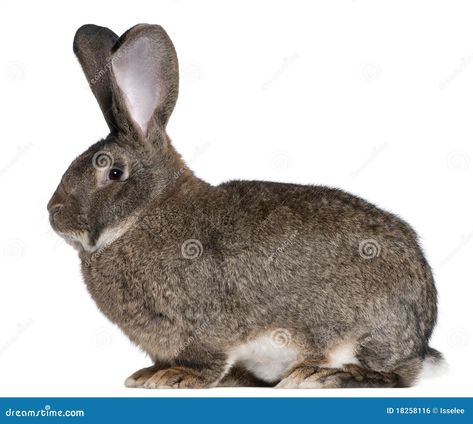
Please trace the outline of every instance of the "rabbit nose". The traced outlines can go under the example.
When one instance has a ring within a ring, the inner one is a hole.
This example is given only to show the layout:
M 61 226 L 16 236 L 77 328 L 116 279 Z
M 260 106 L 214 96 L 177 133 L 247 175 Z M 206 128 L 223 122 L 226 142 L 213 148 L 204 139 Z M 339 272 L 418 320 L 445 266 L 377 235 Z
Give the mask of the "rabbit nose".
M 53 215 L 59 211 L 63 206 L 62 204 L 55 204 L 50 207 L 48 207 L 48 212 L 49 210 L 50 215 Z
M 60 186 L 53 195 L 49 202 L 48 203 L 47 207 L 48 211 L 50 214 L 54 214 L 56 212 L 63 206 L 64 202 L 64 196 L 63 191 Z

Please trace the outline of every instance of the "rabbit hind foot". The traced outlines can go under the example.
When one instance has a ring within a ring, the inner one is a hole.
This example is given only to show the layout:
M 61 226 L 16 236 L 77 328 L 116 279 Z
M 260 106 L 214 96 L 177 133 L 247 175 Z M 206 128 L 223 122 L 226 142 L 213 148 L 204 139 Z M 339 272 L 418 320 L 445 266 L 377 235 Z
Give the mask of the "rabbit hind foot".
M 327 388 L 376 388 L 400 387 L 399 376 L 393 373 L 385 373 L 371 370 L 355 364 L 348 364 L 338 368 L 321 367 L 314 365 L 302 364 L 295 368 L 283 379 L 278 383 L 277 388 L 297 388 L 304 389 Z

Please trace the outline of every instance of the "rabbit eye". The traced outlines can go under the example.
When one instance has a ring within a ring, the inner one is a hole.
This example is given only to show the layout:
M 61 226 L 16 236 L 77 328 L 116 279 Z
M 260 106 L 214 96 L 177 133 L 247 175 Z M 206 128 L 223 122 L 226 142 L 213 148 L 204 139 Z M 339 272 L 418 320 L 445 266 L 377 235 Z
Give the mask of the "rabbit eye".
M 121 179 L 123 175 L 123 171 L 122 171 L 118 169 L 114 168 L 109 171 L 108 177 L 110 180 L 117 181 Z

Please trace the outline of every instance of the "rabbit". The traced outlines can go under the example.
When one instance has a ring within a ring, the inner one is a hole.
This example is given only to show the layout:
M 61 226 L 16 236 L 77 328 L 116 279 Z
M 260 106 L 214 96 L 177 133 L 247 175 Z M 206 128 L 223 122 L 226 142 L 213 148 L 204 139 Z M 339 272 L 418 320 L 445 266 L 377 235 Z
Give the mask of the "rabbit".
M 408 387 L 416 383 L 425 362 L 442 362 L 442 355 L 428 344 L 437 319 L 437 294 L 432 273 L 412 228 L 400 218 L 342 190 L 327 187 L 256 181 L 231 181 L 213 186 L 194 175 L 172 145 L 165 128 L 178 98 L 178 60 L 172 41 L 160 25 L 138 24 L 119 37 L 108 28 L 87 24 L 77 30 L 72 46 L 111 132 L 75 159 L 66 171 L 48 204 L 50 226 L 78 251 L 84 283 L 99 309 L 151 358 L 152 365 L 134 373 L 124 381 L 128 388 L 206 388 L 218 386 L 254 386 L 284 388 Z

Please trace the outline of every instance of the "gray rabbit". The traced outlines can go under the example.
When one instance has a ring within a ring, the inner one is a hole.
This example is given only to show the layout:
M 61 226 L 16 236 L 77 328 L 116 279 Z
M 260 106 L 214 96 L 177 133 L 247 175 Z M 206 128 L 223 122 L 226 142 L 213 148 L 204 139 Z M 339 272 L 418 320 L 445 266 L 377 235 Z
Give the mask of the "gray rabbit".
M 138 24 L 119 37 L 107 28 L 87 24 L 77 31 L 73 47 L 111 132 L 72 162 L 48 204 L 52 228 L 79 250 L 83 278 L 99 309 L 154 361 L 152 366 L 133 373 L 124 383 L 129 387 L 164 388 L 199 388 L 228 385 L 272 386 L 286 388 L 402 387 L 414 384 L 425 361 L 439 362 L 442 355 L 428 345 L 437 318 L 437 296 L 432 274 L 411 227 L 400 219 L 355 196 L 333 188 L 255 181 L 231 181 L 215 187 L 196 177 L 173 148 L 165 129 L 178 97 L 178 61 L 171 39 L 159 25 Z

